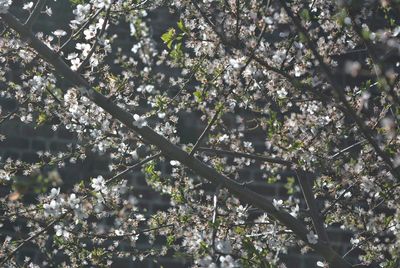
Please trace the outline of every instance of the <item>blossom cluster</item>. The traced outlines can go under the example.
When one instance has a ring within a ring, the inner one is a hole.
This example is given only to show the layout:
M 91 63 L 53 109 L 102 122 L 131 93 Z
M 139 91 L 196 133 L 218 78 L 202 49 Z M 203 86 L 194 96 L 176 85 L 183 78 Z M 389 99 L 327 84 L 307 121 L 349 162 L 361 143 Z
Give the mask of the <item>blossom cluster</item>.
M 219 1 L 215 0 L 185 1 L 88 0 L 72 2 L 68 20 L 50 30 L 22 25 L 24 32 L 6 23 L 11 19 L 1 19 L 0 60 L 0 96 L 18 103 L 14 112 L 1 107 L 1 120 L 16 120 L 35 127 L 50 125 L 53 131 L 65 128 L 78 138 L 63 152 L 40 151 L 38 163 L 26 163 L 18 159 L 0 159 L 0 182 L 6 194 L 0 197 L 0 204 L 5 216 L 0 218 L 1 227 L 15 224 L 14 232 L 2 240 L 1 261 L 10 266 L 19 264 L 14 252 L 23 229 L 29 242 L 45 250 L 44 267 L 61 251 L 71 265 L 108 265 L 117 257 L 136 259 L 165 255 L 172 251 L 183 253 L 186 262 L 195 267 L 262 267 L 270 265 L 284 267 L 289 249 L 305 254 L 312 250 L 321 255 L 316 265 L 325 268 L 333 254 L 346 263 L 397 267 L 400 248 L 400 192 L 399 188 L 400 52 L 398 6 L 390 1 L 289 1 Z M 62 169 L 67 163 L 73 165 L 94 153 L 107 158 L 109 174 L 96 174 L 68 188 L 59 182 L 74 178 L 35 179 L 50 168 Z M 160 193 L 160 200 L 168 200 L 170 208 L 161 210 L 138 209 L 144 197 L 123 178 L 135 168 L 143 171 L 147 186 Z M 13 6 L 22 21 L 40 14 L 53 21 L 60 11 L 55 0 L 41 7 L 30 2 Z M 324 231 L 337 228 L 351 235 L 348 241 L 339 241 L 347 251 L 344 255 L 325 253 L 333 249 Z M 45 183 L 34 194 L 34 201 L 27 201 L 20 182 L 22 176 Z M 0 18 L 10 11 L 11 0 L 0 0 Z M 224 175 L 222 184 L 217 178 L 209 179 L 213 171 Z M 151 247 L 136 247 L 137 240 L 145 240 Z M 171 18 L 159 23 L 158 14 Z M 34 260 L 26 259 L 27 265 L 37 265 Z M 321 243 L 328 246 L 321 251 Z

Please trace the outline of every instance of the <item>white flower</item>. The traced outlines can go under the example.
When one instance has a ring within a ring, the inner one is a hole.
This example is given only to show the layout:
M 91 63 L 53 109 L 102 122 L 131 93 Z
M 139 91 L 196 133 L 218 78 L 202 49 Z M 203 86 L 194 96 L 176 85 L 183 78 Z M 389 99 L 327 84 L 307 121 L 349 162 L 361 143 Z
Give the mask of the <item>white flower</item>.
M 117 236 L 121 236 L 124 235 L 125 232 L 121 229 L 117 229 L 114 231 Z
M 137 90 L 139 92 L 145 92 L 145 91 L 149 93 L 150 93 L 154 90 L 154 86 L 152 85 L 142 85 L 138 87 Z
M 101 176 L 96 177 L 98 178 L 93 178 L 92 181 L 91 186 L 95 191 L 99 191 L 99 192 L 103 190 L 104 190 L 105 186 L 106 188 L 106 183 L 103 177 Z
M 288 93 L 285 88 L 281 88 L 281 89 L 277 91 L 278 97 L 281 98 L 281 99 L 286 97 Z
M 55 200 L 54 199 L 48 204 L 44 204 L 43 206 L 45 214 L 45 216 L 54 215 L 58 215 L 59 213 L 60 204 Z
M 282 207 L 283 203 L 283 200 L 279 200 L 273 199 L 273 206 L 278 210 Z
M 52 14 L 52 9 L 51 8 L 46 6 L 45 11 L 44 9 L 44 13 L 50 17 Z
M 79 4 L 73 12 L 74 15 L 76 15 L 76 20 L 79 22 L 84 20 L 86 15 L 90 12 L 91 6 L 90 8 L 90 4 L 83 5 Z
M 59 195 L 60 191 L 60 188 L 52 188 L 50 192 L 50 198 L 52 198 L 52 199 Z
M 232 248 L 231 243 L 227 240 L 216 240 L 215 245 L 216 250 L 221 253 L 225 254 L 229 254 L 232 253 Z
M 70 233 L 63 227 L 65 226 L 59 225 L 55 225 L 54 228 L 55 232 L 56 230 L 56 235 L 59 236 L 63 236 L 63 237 L 68 239 L 70 237 Z
M 223 142 L 228 141 L 229 137 L 227 134 L 226 134 L 222 135 L 222 136 L 218 138 L 218 141 Z
M 299 210 L 299 206 L 297 203 L 296 206 L 291 208 L 291 210 L 290 214 L 294 217 L 296 218 L 298 215 Z
M 76 71 L 79 67 L 81 63 L 81 60 L 79 58 L 75 58 L 71 60 L 71 70 Z
M 88 40 L 93 39 L 96 35 L 97 30 L 96 29 L 94 25 L 90 25 L 89 28 L 84 30 L 85 39 Z
M 147 124 L 147 123 L 144 118 L 138 115 L 139 114 L 134 114 L 133 118 L 134 118 L 135 121 L 133 123 L 136 127 L 141 128 L 148 125 Z
M 171 166 L 179 166 L 180 165 L 179 161 L 173 160 L 171 160 L 170 163 Z
M 111 0 L 96 0 L 92 1 L 94 6 L 99 9 L 106 7 L 106 8 L 110 7 L 110 6 L 112 2 Z
M 242 67 L 242 65 L 240 61 L 241 60 L 235 59 L 229 59 L 229 63 L 234 69 L 238 69 Z
M 350 192 L 348 192 L 344 194 L 345 199 L 346 198 L 350 198 L 352 195 L 352 193 Z
M 164 119 L 166 114 L 165 112 L 160 112 L 157 114 L 160 119 Z
M 75 47 L 77 49 L 82 51 L 82 56 L 85 57 L 87 56 L 89 52 L 91 47 L 90 44 L 84 43 L 77 43 Z
M 68 204 L 69 204 L 71 208 L 77 208 L 79 207 L 80 199 L 76 197 L 76 194 L 74 193 L 72 193 L 68 199 Z
M 56 30 L 53 32 L 52 32 L 55 36 L 59 38 L 66 35 L 67 33 L 66 31 L 59 29 L 57 30 Z
M 69 53 L 67 57 L 68 60 L 70 60 L 74 59 L 78 57 L 78 54 L 74 52 L 75 53 Z
M 24 3 L 23 8 L 25 10 L 30 10 L 33 6 L 34 3 L 33 2 L 29 2 L 25 4 Z
M 0 14 L 3 14 L 7 13 L 7 12 L 9 8 L 12 3 L 12 1 L 10 0 L 0 0 Z
M 6 181 L 10 180 L 10 176 L 9 173 L 2 169 L 0 171 L 0 180 L 8 180 Z
M 238 265 L 235 260 L 234 260 L 232 256 L 228 255 L 226 256 L 221 256 L 220 259 L 221 263 L 220 267 L 223 268 L 231 268 L 238 267 Z
M 362 67 L 360 63 L 357 61 L 346 61 L 345 66 L 345 72 L 346 74 L 350 74 L 351 76 L 356 77 L 360 71 Z
M 217 268 L 217 265 L 213 262 L 212 261 L 212 257 L 208 255 L 206 256 L 201 259 L 196 261 L 196 263 L 197 263 L 199 267 L 204 268 Z
M 318 242 L 318 235 L 316 235 L 313 231 L 309 231 L 311 232 L 307 234 L 307 239 L 310 244 L 317 244 Z
M 300 77 L 302 73 L 302 70 L 301 69 L 297 64 L 294 68 L 295 73 L 295 77 Z
M 137 53 L 138 51 L 142 46 L 141 42 L 140 42 L 136 44 L 132 47 L 131 51 L 134 53 Z

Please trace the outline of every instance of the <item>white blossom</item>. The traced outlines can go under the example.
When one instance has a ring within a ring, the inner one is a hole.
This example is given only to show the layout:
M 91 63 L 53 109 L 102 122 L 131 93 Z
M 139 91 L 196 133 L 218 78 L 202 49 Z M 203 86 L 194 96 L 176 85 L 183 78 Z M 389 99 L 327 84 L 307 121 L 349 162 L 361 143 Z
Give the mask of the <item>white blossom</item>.
M 12 3 L 12 1 L 10 0 L 0 0 L 0 14 L 4 14 L 7 13 L 8 10 Z
M 142 117 L 137 114 L 133 114 L 135 115 L 133 117 L 134 121 L 133 123 L 136 127 L 141 128 L 145 126 L 147 126 L 147 122 L 146 122 L 145 118 Z
M 232 248 L 231 244 L 229 240 L 219 240 L 215 241 L 215 247 L 218 252 L 225 254 L 231 254 L 232 252 Z
M 67 34 L 64 30 L 58 29 L 59 30 L 55 30 L 53 33 L 55 36 L 59 38 L 66 35 Z
M 318 242 L 318 235 L 317 235 L 312 231 L 310 231 L 307 235 L 307 239 L 310 244 L 317 244 Z
M 103 177 L 101 176 L 96 177 L 98 178 L 93 178 L 91 184 L 91 186 L 95 191 L 100 192 L 104 190 L 105 190 L 106 184 L 106 183 Z

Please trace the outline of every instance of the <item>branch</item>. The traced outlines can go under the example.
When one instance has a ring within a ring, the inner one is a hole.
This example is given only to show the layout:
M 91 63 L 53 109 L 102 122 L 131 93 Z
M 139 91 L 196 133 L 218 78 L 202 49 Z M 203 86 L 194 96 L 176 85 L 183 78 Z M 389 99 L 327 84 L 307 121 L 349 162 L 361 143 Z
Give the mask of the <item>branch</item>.
M 218 185 L 216 188 L 213 198 L 213 206 L 212 225 L 212 248 L 215 252 L 215 242 L 216 236 L 218 231 L 215 225 L 218 215 L 218 197 L 221 186 L 222 185 Z
M 351 185 L 347 188 L 346 188 L 342 194 L 331 203 L 329 207 L 324 210 L 321 214 L 322 214 L 322 217 L 325 217 L 330 210 L 342 199 L 343 199 L 346 194 L 347 193 L 356 185 L 354 184 Z
M 157 227 L 140 230 L 136 232 L 126 233 L 121 235 L 101 234 L 87 234 L 86 237 L 92 237 L 104 239 L 121 240 L 125 238 L 130 236 L 134 236 L 158 230 L 170 227 L 174 227 L 174 224 L 169 224 L 160 226 Z M 67 231 L 76 234 L 74 235 L 78 235 L 81 233 L 74 232 L 69 230 Z
M 337 94 L 336 99 L 343 104 L 347 112 L 350 116 L 356 123 L 359 129 L 363 135 L 375 150 L 379 157 L 381 157 L 388 167 L 391 174 L 400 181 L 400 174 L 395 168 L 390 158 L 380 147 L 374 138 L 374 133 L 367 127 L 362 119 L 357 114 L 353 109 L 350 104 L 347 100 L 346 95 L 342 87 L 338 83 L 336 79 L 333 76 L 330 69 L 324 61 L 322 57 L 319 53 L 315 45 L 317 43 L 310 39 L 308 32 L 302 25 L 300 19 L 295 15 L 291 9 L 284 0 L 278 0 L 286 12 L 289 17 L 291 18 L 299 32 L 303 34 L 307 44 L 320 65 L 321 69 L 326 76 L 328 81 L 336 93 Z
M 20 248 L 21 248 L 27 243 L 34 239 L 48 230 L 55 224 L 62 219 L 68 214 L 66 213 L 64 213 L 57 218 L 53 220 L 46 226 L 37 232 L 33 234 L 29 237 L 22 241 L 14 250 L 10 252 L 0 264 L 3 268 L 4 267 L 5 263 L 13 257 L 17 252 Z
M 41 41 L 26 27 L 19 22 L 15 17 L 8 13 L 0 15 L 3 21 L 20 34 L 22 39 L 29 40 L 29 45 L 35 49 L 41 56 L 45 60 L 53 66 L 56 72 L 62 76 L 71 83 L 85 90 L 89 99 L 107 112 L 114 118 L 118 120 L 128 128 L 141 136 L 146 142 L 155 146 L 165 155 L 170 158 L 177 160 L 200 176 L 216 184 L 221 184 L 242 201 L 267 212 L 271 216 L 278 220 L 281 224 L 292 230 L 295 235 L 306 243 L 335 267 L 351 267 L 351 264 L 346 261 L 331 248 L 322 241 L 319 241 L 315 244 L 309 244 L 307 237 L 308 231 L 303 222 L 295 218 L 287 212 L 283 210 L 277 210 L 267 198 L 253 191 L 242 186 L 236 181 L 226 176 L 219 173 L 213 168 L 205 164 L 187 153 L 157 133 L 152 128 L 145 126 L 137 126 L 132 114 L 118 106 L 101 94 L 94 90 L 86 80 L 76 72 L 72 71 L 62 58 Z
M 18 250 L 24 246 L 27 243 L 31 241 L 48 230 L 55 224 L 57 223 L 64 218 L 70 213 L 74 210 L 73 209 L 69 209 L 63 213 L 58 217 L 50 222 L 47 226 L 42 229 L 24 240 L 12 251 L 5 258 L 0 264 L 2 266 L 16 254 Z M 129 167 L 123 171 L 115 175 L 107 180 L 106 183 L 107 185 L 124 175 L 131 171 L 156 158 L 160 156 L 162 154 L 158 153 L 145 159 Z M 89 195 L 85 195 L 82 199 L 86 199 Z
M 362 140 L 360 141 L 359 141 L 347 147 L 332 155 L 327 158 L 330 160 L 332 160 L 338 156 L 350 150 L 356 146 L 361 144 L 365 142 L 367 140 Z
M 124 175 L 135 169 L 140 167 L 149 162 L 161 156 L 161 153 L 157 153 L 144 159 L 141 161 L 127 168 L 123 171 L 108 179 L 106 182 L 107 185 Z
M 211 120 L 200 136 L 196 142 L 189 155 L 192 156 L 193 156 L 197 149 L 200 145 L 200 144 L 206 135 L 210 130 L 212 126 L 216 121 L 218 118 L 218 116 L 222 108 L 218 108 L 216 112 Z
M 329 239 L 324 226 L 324 223 L 318 211 L 317 203 L 312 190 L 312 186 L 310 183 L 310 178 L 305 178 L 305 172 L 297 169 L 295 172 L 298 181 L 308 208 L 308 212 L 310 216 L 315 230 L 319 238 L 320 238 L 327 243 L 329 243 Z
M 44 7 L 46 3 L 46 0 L 38 0 L 33 10 L 33 11 L 28 18 L 25 23 L 25 26 L 31 29 L 33 25 L 37 19 Z
M 383 86 L 384 90 L 388 93 L 391 98 L 389 101 L 391 101 L 393 105 L 398 106 L 400 104 L 400 100 L 395 91 L 394 92 L 394 87 L 392 87 L 390 82 L 386 75 L 383 72 L 383 68 L 385 63 L 384 61 L 387 57 L 386 55 L 379 59 L 378 53 L 375 49 L 373 44 L 370 40 L 363 37 L 361 27 L 357 23 L 354 17 L 354 13 L 353 15 L 350 9 L 349 12 L 352 16 L 352 25 L 355 31 L 359 37 L 364 43 L 366 47 L 366 50 L 372 60 L 372 64 L 375 71 L 378 79 L 385 82 Z M 395 85 L 395 83 L 392 84 Z
M 72 40 L 78 36 L 79 36 L 89 23 L 91 23 L 104 9 L 105 8 L 101 8 L 84 23 L 75 33 L 70 35 L 70 36 L 60 47 L 60 51 L 68 45 Z
M 243 157 L 260 161 L 274 163 L 283 165 L 287 166 L 291 166 L 295 163 L 294 162 L 286 160 L 279 158 L 272 157 L 268 157 L 260 155 L 244 153 L 225 150 L 209 148 L 201 147 L 199 147 L 198 150 L 203 152 L 208 153 L 219 155 L 230 155 L 236 157 Z
M 305 178 L 303 170 L 296 169 L 296 176 L 300 185 L 302 192 L 309 210 L 309 213 L 313 222 L 314 227 L 318 235 L 323 241 L 328 242 L 329 240 L 326 232 L 324 226 L 324 224 L 320 216 L 312 190 L 309 179 Z M 210 152 L 216 154 L 223 154 L 230 155 L 238 157 L 244 157 L 261 161 L 269 162 L 291 166 L 295 164 L 290 161 L 283 160 L 278 158 L 272 158 L 251 154 L 242 153 L 222 150 L 207 148 L 199 148 L 199 152 L 200 151 Z
M 91 57 L 95 51 L 97 47 L 99 40 L 99 39 L 103 34 L 106 28 L 107 23 L 108 23 L 111 7 L 107 10 L 105 17 L 101 30 L 100 30 L 98 35 L 96 38 L 94 43 L 91 48 L 86 57 L 77 68 L 76 72 L 80 73 L 81 71 L 89 61 Z

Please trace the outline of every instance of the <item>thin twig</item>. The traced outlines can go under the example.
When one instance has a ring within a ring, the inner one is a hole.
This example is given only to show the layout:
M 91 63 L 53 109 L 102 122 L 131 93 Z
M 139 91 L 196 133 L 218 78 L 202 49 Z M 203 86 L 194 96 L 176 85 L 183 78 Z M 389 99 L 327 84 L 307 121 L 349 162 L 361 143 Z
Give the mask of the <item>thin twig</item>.
M 291 166 L 294 165 L 294 162 L 274 157 L 268 157 L 260 155 L 244 153 L 225 150 L 209 148 L 201 147 L 199 147 L 198 150 L 207 153 L 215 154 L 220 155 L 230 155 L 236 157 L 243 157 L 260 161 L 272 163 L 279 164 L 287 166 Z
M 211 120 L 200 136 L 196 142 L 189 155 L 192 156 L 193 156 L 196 151 L 200 145 L 202 141 L 218 118 L 219 114 L 222 109 L 223 108 L 218 108 L 216 112 Z
M 306 42 L 308 46 L 311 50 L 316 59 L 319 63 L 322 70 L 326 76 L 329 83 L 337 94 L 336 98 L 342 103 L 347 113 L 356 123 L 359 129 L 363 135 L 372 146 L 377 154 L 377 155 L 381 157 L 386 164 L 391 174 L 399 180 L 400 180 L 400 172 L 396 170 L 390 157 L 382 150 L 377 142 L 374 137 L 374 133 L 366 126 L 364 120 L 358 116 L 348 101 L 345 93 L 342 87 L 338 83 L 336 79 L 334 78 L 330 69 L 327 65 L 315 46 L 316 42 L 311 39 L 306 29 L 302 25 L 300 19 L 295 15 L 291 9 L 284 0 L 279 0 L 280 4 L 294 23 L 297 29 L 304 35 Z
M 337 203 L 342 199 L 343 199 L 343 198 L 346 194 L 348 192 L 355 186 L 353 185 L 351 185 L 343 191 L 341 195 L 332 202 L 328 208 L 327 208 L 321 213 L 322 217 L 325 217 L 327 214 L 336 204 Z
M 25 27 L 26 26 L 31 29 L 33 25 L 36 21 L 41 12 L 44 7 L 46 3 L 46 0 L 38 0 L 32 12 L 28 18 L 25 23 Z
M 98 35 L 95 39 L 95 41 L 91 48 L 86 57 L 77 68 L 76 72 L 80 73 L 85 65 L 89 62 L 91 57 L 95 51 L 97 47 L 99 40 L 104 33 L 106 26 L 108 22 L 111 8 L 109 8 L 106 13 L 104 21 Z
M 92 237 L 105 239 L 120 240 L 125 238 L 129 236 L 135 236 L 146 233 L 169 227 L 174 227 L 174 224 L 166 224 L 168 225 L 164 225 L 156 227 L 140 230 L 136 232 L 126 233 L 121 235 L 117 235 L 99 234 L 88 234 L 85 236 L 89 237 Z M 78 235 L 81 233 L 77 233 L 69 230 L 67 231 Z
M 105 8 L 101 8 L 84 23 L 74 34 L 71 34 L 69 38 L 61 45 L 60 50 L 60 51 L 67 46 L 70 42 L 81 34 L 88 24 L 90 24 L 104 9 Z
M 351 253 L 351 252 L 360 247 L 367 242 L 384 232 L 390 228 L 396 226 L 396 222 L 395 224 L 389 225 L 387 226 L 382 230 L 370 236 L 364 240 L 360 242 L 356 245 L 355 245 L 342 256 L 344 258 Z
M 213 206 L 212 225 L 212 248 L 215 252 L 215 239 L 218 231 L 215 225 L 218 215 L 218 198 L 219 192 L 222 186 L 220 183 L 215 190 L 215 192 L 213 198 Z
M 10 252 L 0 264 L 3 268 L 5 264 L 5 263 L 13 257 L 20 248 L 21 248 L 27 243 L 34 239 L 48 230 L 55 224 L 62 219 L 68 214 L 66 213 L 64 213 L 57 218 L 53 220 L 46 226 L 21 242 L 14 250 Z
M 17 251 L 21 248 L 27 243 L 34 239 L 48 230 L 55 224 L 61 220 L 74 210 L 73 209 L 69 209 L 58 217 L 50 222 L 48 225 L 24 240 L 12 251 L 5 258 L 0 264 L 0 266 L 2 266 L 15 255 Z M 129 172 L 158 157 L 162 154 L 158 153 L 145 159 L 129 167 L 123 171 L 106 180 L 107 185 Z M 84 195 L 84 199 L 88 197 L 88 195 Z
M 327 158 L 331 160 L 332 160 L 338 156 L 350 150 L 356 146 L 365 142 L 366 142 L 365 138 L 364 140 L 359 141 L 347 147 L 332 155 Z

